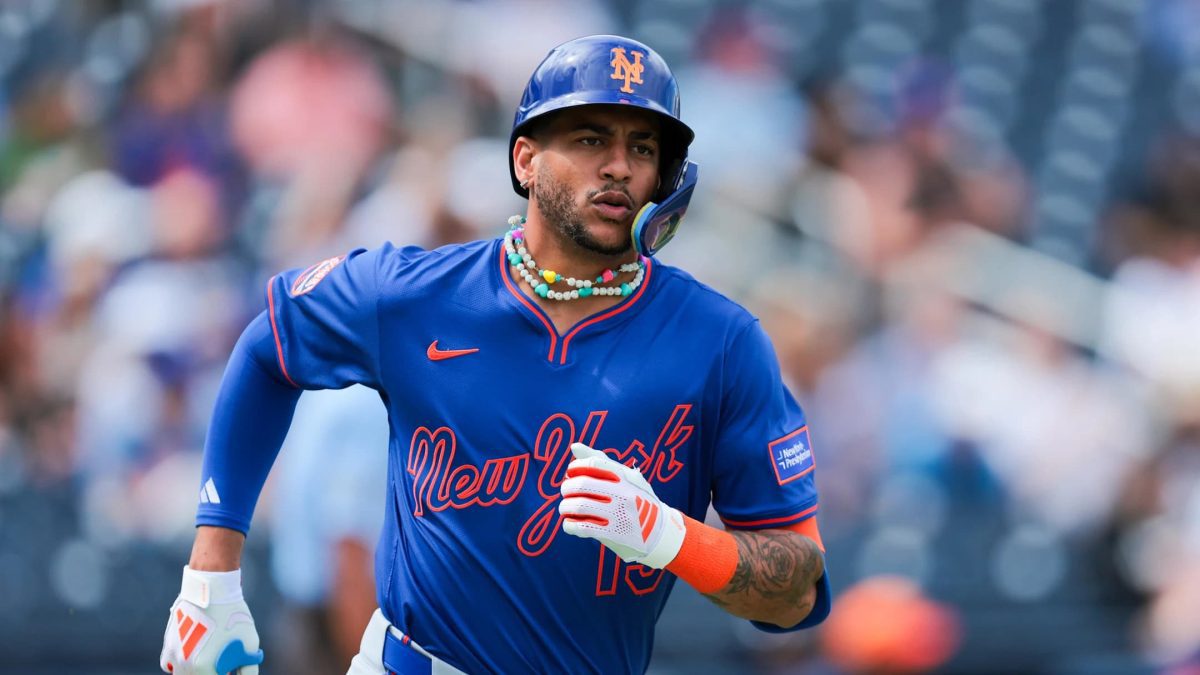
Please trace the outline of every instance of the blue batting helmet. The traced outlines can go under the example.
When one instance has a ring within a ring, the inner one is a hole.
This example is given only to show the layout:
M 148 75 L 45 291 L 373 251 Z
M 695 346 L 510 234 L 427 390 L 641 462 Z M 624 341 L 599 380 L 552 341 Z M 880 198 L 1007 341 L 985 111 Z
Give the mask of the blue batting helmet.
M 652 252 L 669 240 L 690 198 L 698 171 L 696 165 L 687 161 L 687 149 L 695 134 L 679 117 L 680 100 L 677 82 L 664 60 L 648 46 L 632 39 L 610 35 L 595 35 L 575 39 L 555 47 L 535 70 L 526 87 L 514 119 L 509 148 L 510 175 L 514 189 L 519 195 L 528 198 L 528 190 L 522 187 L 515 173 L 512 151 L 519 136 L 528 134 L 535 121 L 549 114 L 566 108 L 584 105 L 628 105 L 651 111 L 661 119 L 662 127 L 660 186 L 652 201 L 664 206 L 670 202 L 675 213 L 669 234 L 664 238 L 662 232 L 648 234 L 648 241 L 660 241 L 658 246 L 638 246 Z M 647 218 L 639 218 L 644 228 Z

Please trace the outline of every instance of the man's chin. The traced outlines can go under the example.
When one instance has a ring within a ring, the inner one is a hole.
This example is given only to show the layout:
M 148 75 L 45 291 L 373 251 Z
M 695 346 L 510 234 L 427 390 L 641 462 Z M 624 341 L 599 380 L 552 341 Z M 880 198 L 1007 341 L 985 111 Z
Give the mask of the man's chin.
M 577 242 L 585 249 L 598 254 L 611 257 L 619 256 L 627 254 L 632 250 L 632 242 L 627 238 L 626 240 L 617 242 L 606 242 L 590 238 L 586 241 L 582 242 Z
M 632 245 L 630 230 L 630 221 L 602 220 L 597 223 L 590 225 L 587 229 L 588 238 L 592 244 L 589 248 L 594 251 L 610 255 L 618 255 L 626 253 L 631 249 Z
M 606 256 L 616 256 L 628 253 L 632 248 L 632 241 L 627 231 L 623 236 L 599 236 L 593 231 L 588 231 L 584 236 L 575 238 L 576 243 L 586 250 Z M 603 233 L 606 235 L 611 233 Z

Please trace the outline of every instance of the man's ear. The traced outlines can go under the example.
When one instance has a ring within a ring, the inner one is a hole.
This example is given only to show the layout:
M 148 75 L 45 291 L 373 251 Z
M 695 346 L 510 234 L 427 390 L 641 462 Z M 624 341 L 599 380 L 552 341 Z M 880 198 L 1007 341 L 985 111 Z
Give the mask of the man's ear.
M 536 140 L 527 136 L 521 136 L 516 139 L 513 149 L 513 159 L 514 171 L 519 183 L 528 188 L 535 174 L 534 159 L 540 150 Z

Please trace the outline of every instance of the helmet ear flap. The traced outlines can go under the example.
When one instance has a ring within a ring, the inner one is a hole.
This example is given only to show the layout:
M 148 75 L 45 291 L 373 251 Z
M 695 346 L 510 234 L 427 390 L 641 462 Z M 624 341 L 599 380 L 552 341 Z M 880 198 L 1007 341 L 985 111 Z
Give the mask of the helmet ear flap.
M 634 218 L 631 233 L 633 244 L 640 255 L 648 257 L 654 255 L 674 237 L 686 212 L 698 179 L 699 167 L 691 161 L 683 163 L 678 179 L 673 183 L 667 195 L 660 200 L 647 203 Z

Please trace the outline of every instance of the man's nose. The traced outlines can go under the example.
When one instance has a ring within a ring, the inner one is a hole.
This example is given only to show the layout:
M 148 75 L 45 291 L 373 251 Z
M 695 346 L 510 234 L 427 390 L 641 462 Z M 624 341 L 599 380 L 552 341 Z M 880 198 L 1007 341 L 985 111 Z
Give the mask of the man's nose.
M 632 177 L 632 171 L 628 148 L 621 144 L 614 143 L 607 155 L 605 164 L 602 168 L 602 175 L 606 180 L 624 183 L 628 183 Z

